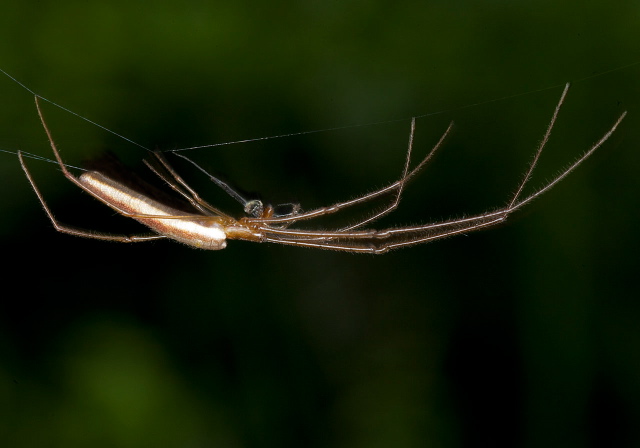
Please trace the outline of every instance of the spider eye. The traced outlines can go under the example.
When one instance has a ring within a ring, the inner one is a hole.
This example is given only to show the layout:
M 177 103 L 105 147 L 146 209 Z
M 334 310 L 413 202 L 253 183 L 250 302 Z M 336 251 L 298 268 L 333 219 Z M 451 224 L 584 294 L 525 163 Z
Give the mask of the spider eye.
M 264 207 L 262 201 L 256 199 L 246 202 L 244 209 L 245 213 L 254 217 L 261 217 L 264 211 Z

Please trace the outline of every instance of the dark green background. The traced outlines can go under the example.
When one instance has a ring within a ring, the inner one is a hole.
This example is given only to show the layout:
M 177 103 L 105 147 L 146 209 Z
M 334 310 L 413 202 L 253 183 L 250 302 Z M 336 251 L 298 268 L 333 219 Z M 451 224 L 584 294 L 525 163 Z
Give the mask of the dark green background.
M 168 241 L 130 246 L 82 239 L 55 233 L 12 154 L 0 154 L 3 189 L 0 195 L 3 293 L 0 302 L 0 445 L 8 447 L 387 447 L 640 446 L 640 304 L 638 290 L 638 204 L 640 156 L 640 64 L 575 83 L 533 183 L 539 186 L 598 139 L 624 109 L 630 114 L 616 135 L 584 166 L 501 228 L 373 257 L 237 242 L 220 252 L 197 251 Z M 456 130 L 434 162 L 408 190 L 402 208 L 379 225 L 405 225 L 476 212 L 506 203 L 543 133 L 564 83 L 640 61 L 640 3 L 599 1 L 573 2 L 368 1 L 246 2 L 4 2 L 0 16 L 0 66 L 45 96 L 152 149 L 167 149 L 404 118 L 400 122 L 186 152 L 204 166 L 238 186 L 275 202 L 300 201 L 306 209 L 343 200 L 383 185 L 400 175 L 411 116 L 449 110 L 417 121 L 416 158 L 425 153 L 453 118 Z M 53 165 L 32 160 L 28 164 L 57 216 L 66 223 L 107 231 L 137 232 L 141 229 L 77 191 Z M 47 104 L 45 114 L 66 162 L 76 165 L 108 148 L 139 170 L 145 151 Z M 6 77 L 0 77 L 0 148 L 51 156 L 30 95 Z M 242 211 L 192 169 L 180 170 L 212 202 L 236 214 Z M 468 108 L 462 106 L 554 86 L 558 87 Z

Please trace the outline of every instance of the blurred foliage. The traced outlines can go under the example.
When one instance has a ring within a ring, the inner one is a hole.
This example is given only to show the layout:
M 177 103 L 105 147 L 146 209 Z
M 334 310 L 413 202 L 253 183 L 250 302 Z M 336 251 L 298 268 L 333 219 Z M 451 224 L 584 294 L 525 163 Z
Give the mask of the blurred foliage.
M 40 94 L 148 148 L 171 149 L 391 120 L 395 122 L 189 151 L 185 153 L 239 187 L 278 203 L 300 201 L 306 209 L 352 197 L 388 182 L 400 175 L 411 115 L 429 115 L 418 120 L 416 158 L 429 149 L 453 118 L 456 130 L 434 162 L 407 191 L 402 207 L 379 225 L 401 225 L 472 213 L 505 203 L 546 128 L 564 81 L 575 81 L 533 184 L 540 185 L 599 138 L 623 109 L 630 114 L 614 138 L 573 175 L 502 228 L 374 257 L 236 242 L 220 253 L 198 251 L 168 242 L 128 245 L 85 240 L 54 232 L 12 154 L 0 153 L 4 189 L 0 197 L 4 292 L 0 312 L 0 446 L 13 447 L 254 447 L 638 446 L 640 442 L 640 339 L 636 237 L 640 127 L 640 64 L 594 76 L 638 61 L 639 2 L 364 1 L 247 2 L 7 1 L 0 17 L 0 67 Z M 28 163 L 56 215 L 65 223 L 112 232 L 137 232 L 141 229 L 79 193 L 53 165 L 32 160 Z M 75 166 L 109 148 L 137 170 L 146 151 L 48 104 L 44 112 L 65 160 Z M 0 149 L 52 156 L 28 91 L 0 75 Z M 213 202 L 236 214 L 242 210 L 188 167 L 180 172 Z

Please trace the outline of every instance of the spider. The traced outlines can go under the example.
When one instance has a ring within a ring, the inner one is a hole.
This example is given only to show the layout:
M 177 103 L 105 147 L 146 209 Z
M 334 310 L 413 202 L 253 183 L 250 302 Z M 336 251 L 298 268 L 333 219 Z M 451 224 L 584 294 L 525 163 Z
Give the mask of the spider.
M 20 164 L 51 222 L 57 231 L 87 238 L 132 243 L 169 238 L 196 248 L 212 250 L 225 249 L 228 239 L 275 243 L 303 247 L 357 253 L 381 254 L 392 250 L 429 242 L 456 235 L 484 229 L 504 222 L 510 214 L 526 205 L 550 189 L 567 176 L 608 140 L 627 113 L 621 114 L 610 129 L 579 158 L 549 182 L 526 197 L 522 198 L 523 189 L 528 182 L 547 143 L 570 85 L 566 84 L 544 135 L 525 174 L 507 206 L 468 217 L 404 227 L 395 227 L 378 230 L 364 227 L 390 213 L 397 207 L 406 184 L 426 165 L 441 146 L 453 127 L 451 123 L 442 136 L 418 165 L 409 169 L 415 129 L 415 117 L 411 122 L 409 141 L 402 175 L 398 180 L 380 189 L 346 201 L 304 212 L 297 204 L 290 205 L 285 213 L 277 213 L 277 209 L 258 200 L 247 200 L 221 180 L 209 175 L 210 179 L 243 205 L 245 216 L 236 219 L 207 203 L 179 176 L 160 152 L 154 152 L 156 167 L 146 161 L 147 166 L 161 179 L 189 202 L 191 208 L 170 205 L 136 189 L 98 170 L 90 170 L 77 177 L 70 173 L 63 162 L 43 115 L 36 95 L 35 99 L 37 111 L 56 159 L 65 177 L 78 187 L 124 216 L 134 219 L 150 228 L 155 233 L 144 235 L 116 235 L 66 226 L 57 221 L 45 201 L 26 165 L 22 153 L 18 153 Z M 391 196 L 391 200 L 383 209 L 364 218 L 349 226 L 332 230 L 302 229 L 290 228 L 293 224 L 333 214 L 385 195 Z M 199 166 L 185 157 L 181 156 L 203 171 Z

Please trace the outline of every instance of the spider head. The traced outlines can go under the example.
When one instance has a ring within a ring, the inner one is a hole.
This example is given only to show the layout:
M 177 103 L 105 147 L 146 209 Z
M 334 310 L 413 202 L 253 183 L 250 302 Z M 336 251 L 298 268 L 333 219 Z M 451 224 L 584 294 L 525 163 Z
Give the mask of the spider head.
M 264 206 L 262 201 L 257 199 L 253 199 L 255 200 L 250 200 L 246 202 L 244 208 L 244 212 L 248 215 L 258 218 L 263 216 L 264 210 Z

